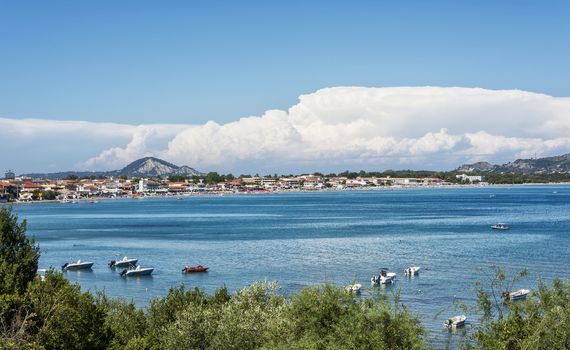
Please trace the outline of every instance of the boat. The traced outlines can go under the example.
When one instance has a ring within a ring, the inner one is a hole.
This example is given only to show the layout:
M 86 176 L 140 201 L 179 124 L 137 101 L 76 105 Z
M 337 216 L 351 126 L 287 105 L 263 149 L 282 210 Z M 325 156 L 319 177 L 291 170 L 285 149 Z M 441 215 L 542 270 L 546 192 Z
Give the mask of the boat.
M 91 269 L 94 264 L 94 262 L 82 262 L 81 260 L 77 260 L 77 262 L 74 262 L 66 263 L 62 266 L 62 270 L 66 271 L 69 270 L 76 270 Z
M 396 273 L 386 271 L 388 270 L 386 269 L 382 269 L 379 275 L 372 276 L 371 279 L 371 283 L 376 285 L 377 284 L 383 284 L 394 283 L 396 278 Z
M 491 228 L 495 230 L 509 230 L 510 228 L 509 226 L 504 223 L 498 223 L 491 225 Z
M 125 277 L 134 276 L 146 276 L 151 275 L 154 269 L 155 268 L 146 267 L 142 267 L 138 264 L 135 268 L 131 268 L 125 269 L 120 273 L 120 275 Z
M 114 267 L 121 268 L 137 265 L 138 259 L 130 258 L 130 259 L 126 256 L 124 256 L 121 260 L 115 261 L 117 260 L 111 260 L 109 264 L 109 267 L 116 268 Z
M 345 291 L 348 293 L 350 293 L 359 294 L 361 290 L 362 286 L 362 285 L 357 283 L 355 284 L 349 285 L 345 287 Z
M 503 293 L 503 297 L 511 301 L 521 300 L 526 299 L 529 294 L 530 294 L 530 290 L 526 289 L 521 289 L 511 292 L 507 292 Z
M 201 265 L 197 265 L 199 266 L 186 266 L 181 270 L 185 273 L 206 272 L 207 272 L 208 269 L 209 268 Z
M 443 326 L 447 328 L 451 328 L 462 327 L 465 325 L 466 317 L 465 315 L 459 315 L 448 319 L 443 322 Z
M 420 268 L 421 267 L 415 266 L 410 266 L 404 270 L 406 276 L 413 276 L 419 274 Z

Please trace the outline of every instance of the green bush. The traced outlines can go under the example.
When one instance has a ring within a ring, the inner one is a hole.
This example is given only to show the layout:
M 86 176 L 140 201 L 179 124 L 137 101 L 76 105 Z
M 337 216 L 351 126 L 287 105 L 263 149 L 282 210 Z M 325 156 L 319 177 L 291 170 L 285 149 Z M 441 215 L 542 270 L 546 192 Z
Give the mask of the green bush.
M 488 285 L 479 283 L 477 289 L 479 314 L 481 315 L 480 324 L 464 346 L 465 349 L 513 350 L 534 349 L 540 350 L 557 349 L 570 349 L 570 283 L 556 279 L 550 286 L 540 281 L 537 289 L 526 300 L 518 301 L 502 300 L 501 294 L 512 290 L 513 285 L 518 279 L 527 275 L 525 270 L 518 274 L 509 283 L 503 270 L 493 266 L 494 274 Z
M 16 216 L 12 215 L 11 210 L 7 208 L 0 208 L 0 294 L 9 294 L 14 293 L 21 294 L 25 291 L 28 284 L 35 278 L 38 266 L 38 262 L 40 254 L 39 249 L 35 244 L 34 239 L 30 239 L 25 235 L 26 227 L 26 220 L 18 224 Z

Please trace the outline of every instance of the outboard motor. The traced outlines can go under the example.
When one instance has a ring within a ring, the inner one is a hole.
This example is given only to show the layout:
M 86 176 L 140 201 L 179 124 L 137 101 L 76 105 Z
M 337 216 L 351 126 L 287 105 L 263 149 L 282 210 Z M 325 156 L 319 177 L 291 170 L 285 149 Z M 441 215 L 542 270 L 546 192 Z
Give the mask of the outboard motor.
M 109 267 L 114 267 L 116 262 L 115 260 L 111 260 L 109 264 Z
M 65 263 L 65 264 L 61 266 L 62 270 L 66 270 L 65 269 L 69 264 L 70 263 Z
M 120 276 L 125 276 L 127 272 L 127 269 L 124 269 L 120 274 Z

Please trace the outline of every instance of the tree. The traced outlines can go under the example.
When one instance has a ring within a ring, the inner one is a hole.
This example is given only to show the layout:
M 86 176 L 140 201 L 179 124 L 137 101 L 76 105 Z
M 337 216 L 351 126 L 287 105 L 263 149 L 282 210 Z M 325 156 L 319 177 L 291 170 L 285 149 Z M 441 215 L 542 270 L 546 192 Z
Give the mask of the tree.
M 88 292 L 82 293 L 79 286 L 70 284 L 61 273 L 51 270 L 46 273 L 44 280 L 36 279 L 30 285 L 25 295 L 26 303 L 30 310 L 29 314 L 33 315 L 34 325 L 31 330 L 40 346 L 46 350 L 53 349 L 106 349 L 109 341 L 109 330 L 104 325 L 105 316 L 103 308 L 98 307 L 92 294 Z
M 513 285 L 528 274 L 524 269 L 509 280 L 502 268 L 492 267 L 494 273 L 487 283 L 478 282 L 477 287 L 477 312 L 481 315 L 479 323 L 469 341 L 464 345 L 465 349 L 516 350 L 531 349 L 570 349 L 570 283 L 555 279 L 550 286 L 539 280 L 538 287 L 526 300 L 519 301 L 503 300 L 502 293 L 512 291 Z
M 1 207 L 0 212 L 0 294 L 23 293 L 26 289 L 28 283 L 32 281 L 36 275 L 38 266 L 38 262 L 40 254 L 39 249 L 33 238 L 28 238 L 25 233 L 26 229 L 26 220 L 19 223 L 17 217 L 11 213 L 11 209 Z

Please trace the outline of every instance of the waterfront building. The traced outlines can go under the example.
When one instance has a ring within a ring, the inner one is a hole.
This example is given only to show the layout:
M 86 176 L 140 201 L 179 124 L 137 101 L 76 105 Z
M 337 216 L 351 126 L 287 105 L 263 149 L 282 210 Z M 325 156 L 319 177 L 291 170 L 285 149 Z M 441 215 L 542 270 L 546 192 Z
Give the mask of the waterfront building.
M 472 182 L 470 183 L 476 182 L 480 182 L 484 181 L 484 176 L 477 176 L 462 174 L 458 175 L 456 175 L 456 178 L 462 180 L 460 181 Z

